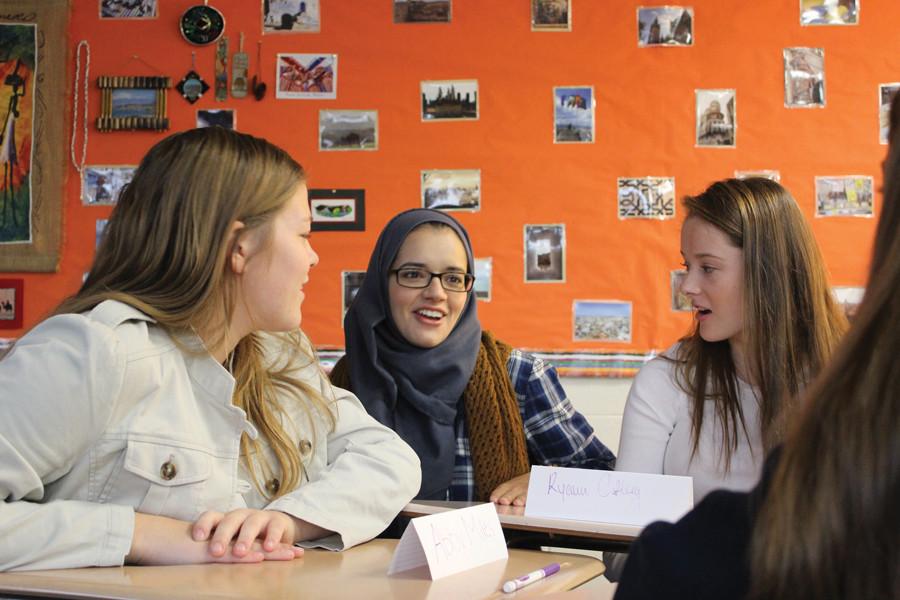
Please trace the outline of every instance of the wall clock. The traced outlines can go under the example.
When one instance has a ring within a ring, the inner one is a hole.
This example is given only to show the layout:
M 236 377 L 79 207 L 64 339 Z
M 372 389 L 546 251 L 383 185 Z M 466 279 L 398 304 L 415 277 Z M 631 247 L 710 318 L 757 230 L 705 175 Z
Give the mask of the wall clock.
M 221 12 L 213 7 L 204 4 L 190 7 L 183 14 L 179 22 L 179 28 L 184 39 L 193 44 L 204 45 L 215 42 L 223 34 L 225 26 L 225 19 Z

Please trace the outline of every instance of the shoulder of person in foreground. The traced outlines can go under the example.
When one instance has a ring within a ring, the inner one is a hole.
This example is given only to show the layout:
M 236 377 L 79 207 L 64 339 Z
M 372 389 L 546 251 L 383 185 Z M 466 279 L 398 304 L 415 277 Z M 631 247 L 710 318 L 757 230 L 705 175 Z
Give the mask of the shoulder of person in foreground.
M 298 489 L 275 500 L 267 508 L 283 511 L 332 531 L 338 535 L 303 544 L 338 550 L 345 549 L 374 537 L 381 532 L 408 502 L 418 493 L 421 481 L 421 471 L 418 456 L 395 432 L 379 423 L 367 413 L 358 399 L 351 392 L 331 385 L 314 356 L 308 339 L 267 333 L 265 342 L 269 348 L 278 348 L 276 365 L 293 360 L 297 365 L 296 376 L 318 392 L 333 411 L 334 427 L 327 434 L 324 445 L 317 444 L 317 451 L 325 450 L 327 466 L 317 479 L 303 484 Z
M 575 409 L 567 396 L 554 366 L 540 358 L 518 349 L 512 349 L 507 364 L 507 368 L 518 399 L 530 455 L 542 464 L 572 467 L 611 470 L 615 465 L 615 455 L 596 435 L 593 428 L 582 414 Z

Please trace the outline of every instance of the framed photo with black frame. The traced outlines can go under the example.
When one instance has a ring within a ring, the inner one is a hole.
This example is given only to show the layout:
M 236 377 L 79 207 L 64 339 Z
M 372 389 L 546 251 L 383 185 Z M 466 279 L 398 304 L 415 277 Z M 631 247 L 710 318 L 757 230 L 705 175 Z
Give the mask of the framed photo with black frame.
M 312 231 L 365 231 L 365 189 L 309 189 L 310 208 L 312 219 Z

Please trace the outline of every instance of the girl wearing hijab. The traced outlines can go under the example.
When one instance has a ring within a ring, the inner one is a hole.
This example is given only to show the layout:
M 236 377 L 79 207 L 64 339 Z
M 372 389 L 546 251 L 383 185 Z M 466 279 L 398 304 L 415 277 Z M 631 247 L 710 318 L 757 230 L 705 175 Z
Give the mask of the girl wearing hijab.
M 460 223 L 442 211 L 415 209 L 398 214 L 385 226 L 372 253 L 365 279 L 345 318 L 346 354 L 330 373 L 333 384 L 354 391 L 372 416 L 394 430 L 415 449 L 422 463 L 423 482 L 416 498 L 439 500 L 489 500 L 502 504 L 525 505 L 531 464 L 601 469 L 613 469 L 615 458 L 565 396 L 554 368 L 532 355 L 516 350 L 481 329 L 472 292 L 474 263 L 470 239 Z

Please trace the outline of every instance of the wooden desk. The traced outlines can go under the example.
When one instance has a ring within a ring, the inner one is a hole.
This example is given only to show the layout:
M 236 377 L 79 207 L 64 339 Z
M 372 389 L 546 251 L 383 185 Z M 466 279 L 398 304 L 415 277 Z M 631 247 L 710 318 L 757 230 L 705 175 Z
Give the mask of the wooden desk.
M 247 565 L 197 565 L 154 567 L 118 567 L 0 573 L 0 596 L 69 598 L 163 600 L 234 598 L 243 600 L 300 597 L 337 599 L 382 598 L 444 600 L 467 598 L 528 598 L 571 589 L 601 574 L 605 570 L 601 561 L 590 557 L 510 549 L 509 558 L 435 581 L 428 579 L 426 566 L 388 577 L 386 573 L 397 541 L 378 539 L 340 553 L 318 550 L 307 550 L 303 558 L 288 562 L 271 562 Z M 512 594 L 504 594 L 499 591 L 504 582 L 554 562 L 571 563 L 558 573 Z
M 567 540 L 578 539 L 584 543 L 574 545 L 580 548 L 625 551 L 628 546 L 638 535 L 643 528 L 638 526 L 538 517 L 525 517 L 525 507 L 495 505 L 501 525 L 504 530 L 510 530 L 534 532 L 546 536 L 548 541 L 545 545 L 552 546 L 564 546 L 560 539 Z M 447 501 L 429 501 L 421 500 L 409 503 L 400 514 L 412 518 L 480 504 L 473 502 Z

